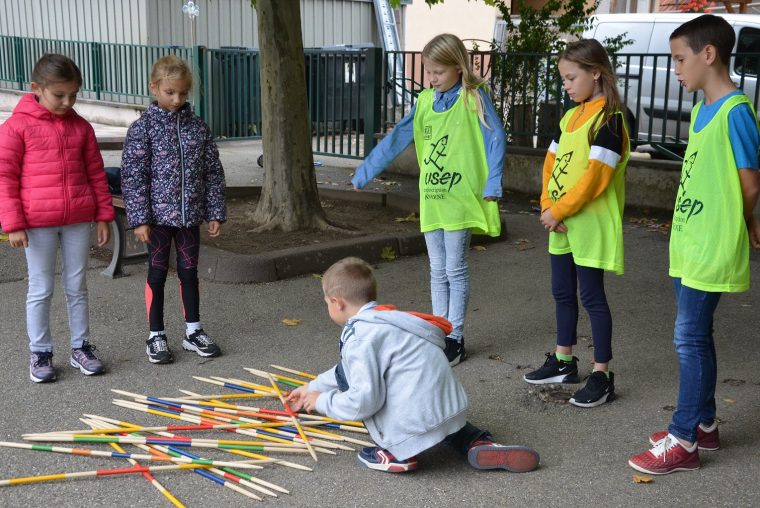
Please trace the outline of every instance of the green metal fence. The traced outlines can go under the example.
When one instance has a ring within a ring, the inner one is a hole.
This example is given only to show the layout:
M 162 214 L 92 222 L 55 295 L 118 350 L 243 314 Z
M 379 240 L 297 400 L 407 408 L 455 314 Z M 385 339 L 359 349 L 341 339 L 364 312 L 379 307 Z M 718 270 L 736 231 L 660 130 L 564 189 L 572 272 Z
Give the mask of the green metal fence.
M 151 98 L 148 85 L 151 67 L 154 61 L 165 55 L 174 54 L 192 64 L 194 52 L 192 48 L 178 47 L 168 47 L 58 40 L 4 36 L 0 35 L 0 87 L 22 90 L 28 89 L 34 64 L 44 53 L 59 53 L 69 56 L 79 65 L 83 76 L 82 98 L 136 104 L 147 104 Z
M 473 52 L 470 56 L 474 70 L 487 82 L 493 103 L 502 118 L 511 144 L 542 148 L 548 145 L 556 131 L 562 112 L 573 105 L 565 95 L 556 68 L 556 54 Z M 624 103 L 631 113 L 629 119 L 632 145 L 650 145 L 667 156 L 678 156 L 672 152 L 682 152 L 688 140 L 690 112 L 702 95 L 684 91 L 676 79 L 671 54 L 624 54 L 612 55 L 612 62 L 618 78 L 618 88 Z M 427 86 L 420 52 L 389 52 L 384 60 L 384 76 L 388 76 L 383 88 L 382 129 L 387 130 L 411 109 L 419 92 Z M 760 87 L 757 82 L 760 71 L 760 53 L 743 53 L 733 54 L 729 67 L 732 79 L 752 101 L 756 110 L 760 104 Z
M 209 125 L 217 138 L 249 138 L 262 136 L 261 82 L 258 51 L 242 48 L 164 47 L 0 36 L 0 87 L 22 90 L 28 88 L 34 62 L 45 52 L 65 53 L 78 63 L 83 74 L 82 98 L 144 105 L 150 102 L 149 75 L 153 62 L 164 55 L 174 54 L 191 64 L 197 80 L 193 99 L 198 113 Z M 417 52 L 383 52 L 380 48 L 349 47 L 308 49 L 304 52 L 309 110 L 315 153 L 357 158 L 363 157 L 375 144 L 374 133 L 388 130 L 410 111 L 418 93 L 427 85 L 421 55 Z M 557 128 L 561 114 L 569 105 L 556 70 L 556 54 L 473 52 L 470 56 L 474 70 L 487 82 L 492 99 L 503 121 L 511 144 L 542 148 L 548 145 Z M 620 93 L 632 114 L 631 138 L 634 145 L 649 144 L 666 154 L 681 150 L 687 142 L 690 111 L 700 96 L 685 92 L 676 80 L 670 55 L 620 54 L 613 56 Z M 730 68 L 732 78 L 758 108 L 760 94 L 757 78 L 760 73 L 760 53 L 742 53 L 732 56 Z

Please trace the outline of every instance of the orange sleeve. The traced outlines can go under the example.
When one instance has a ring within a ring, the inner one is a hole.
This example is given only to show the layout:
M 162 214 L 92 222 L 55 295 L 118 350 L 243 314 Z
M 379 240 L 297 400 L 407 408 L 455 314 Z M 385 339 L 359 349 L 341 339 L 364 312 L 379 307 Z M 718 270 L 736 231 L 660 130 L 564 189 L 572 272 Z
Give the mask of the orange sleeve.
M 603 193 L 611 182 L 614 176 L 615 168 L 595 159 L 591 159 L 587 169 L 584 174 L 571 189 L 550 207 L 550 211 L 556 220 L 561 221 L 568 217 L 573 215 L 578 212 L 588 203 Z
M 556 152 L 548 151 L 543 164 L 542 185 L 542 190 L 540 200 L 540 208 L 542 212 L 548 208 L 552 207 L 552 202 L 548 194 L 548 185 L 553 169 L 556 157 Z

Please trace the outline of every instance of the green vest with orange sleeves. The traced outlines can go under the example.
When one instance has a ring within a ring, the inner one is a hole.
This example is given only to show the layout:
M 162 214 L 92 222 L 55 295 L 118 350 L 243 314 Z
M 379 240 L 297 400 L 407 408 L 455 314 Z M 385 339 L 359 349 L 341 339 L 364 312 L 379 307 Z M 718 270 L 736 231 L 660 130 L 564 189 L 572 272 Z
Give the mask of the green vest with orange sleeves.
M 622 222 L 625 194 L 625 170 L 629 155 L 627 150 L 625 154 L 617 163 L 612 181 L 603 193 L 587 204 L 577 213 L 562 220 L 567 228 L 567 233 L 550 232 L 549 253 L 559 255 L 572 253 L 575 265 L 603 269 L 621 275 L 624 269 Z M 552 174 L 548 184 L 548 194 L 553 203 L 559 200 L 568 190 L 572 188 L 588 169 L 589 157 L 591 148 L 588 141 L 589 131 L 601 121 L 601 111 L 571 132 L 566 128 L 576 108 L 572 108 L 564 115 L 560 123 L 561 133 Z M 619 120 L 626 129 L 622 113 L 618 113 Z

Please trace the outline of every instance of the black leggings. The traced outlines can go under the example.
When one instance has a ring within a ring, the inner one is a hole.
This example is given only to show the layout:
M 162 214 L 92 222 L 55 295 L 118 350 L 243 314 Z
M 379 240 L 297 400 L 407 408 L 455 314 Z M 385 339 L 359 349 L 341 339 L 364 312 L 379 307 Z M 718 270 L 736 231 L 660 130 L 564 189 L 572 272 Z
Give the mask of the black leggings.
M 199 309 L 199 289 L 197 269 L 200 243 L 199 225 L 189 228 L 183 228 L 159 225 L 151 229 L 148 248 L 149 262 L 147 281 L 145 289 L 146 306 L 151 331 L 164 331 L 164 289 L 168 272 L 170 248 L 173 238 L 177 255 L 177 273 L 180 283 L 180 291 L 184 313 L 185 322 L 200 322 Z
M 578 302 L 577 289 L 580 285 L 580 299 L 589 316 L 591 324 L 595 363 L 608 363 L 612 358 L 611 344 L 612 320 L 604 288 L 604 270 L 575 265 L 572 254 L 557 255 L 550 254 L 552 277 L 552 292 L 556 303 L 557 345 L 569 347 L 577 343 Z

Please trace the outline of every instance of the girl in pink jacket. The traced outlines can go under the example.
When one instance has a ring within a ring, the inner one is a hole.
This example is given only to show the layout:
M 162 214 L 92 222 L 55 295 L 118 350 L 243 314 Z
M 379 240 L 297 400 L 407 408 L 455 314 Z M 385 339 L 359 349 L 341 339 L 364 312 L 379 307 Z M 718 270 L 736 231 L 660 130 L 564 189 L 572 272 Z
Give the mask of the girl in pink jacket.
M 62 55 L 46 54 L 35 65 L 32 75 L 32 94 L 24 95 L 7 121 L 0 126 L 0 221 L 12 247 L 24 247 L 28 265 L 27 326 L 31 352 L 30 379 L 36 383 L 54 381 L 56 377 L 52 362 L 53 343 L 49 323 L 50 304 L 53 293 L 57 252 L 60 245 L 63 283 L 69 319 L 71 351 L 70 364 L 86 375 L 100 374 L 104 370 L 102 361 L 95 354 L 95 346 L 89 342 L 89 318 L 86 273 L 90 243 L 91 222 L 96 222 L 98 246 L 104 246 L 109 240 L 109 222 L 113 220 L 114 214 L 101 157 L 92 126 L 72 109 L 82 83 L 81 71 L 72 60 Z

